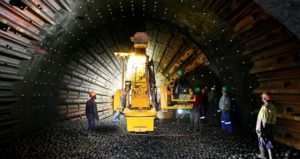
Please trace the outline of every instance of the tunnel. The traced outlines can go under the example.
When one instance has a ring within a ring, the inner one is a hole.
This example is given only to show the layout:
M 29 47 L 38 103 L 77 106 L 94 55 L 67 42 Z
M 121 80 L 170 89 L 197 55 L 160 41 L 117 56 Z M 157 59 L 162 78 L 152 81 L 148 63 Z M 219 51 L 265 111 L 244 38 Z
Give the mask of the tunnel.
M 261 92 L 270 91 L 277 110 L 277 120 L 274 134 L 276 158 L 300 158 L 300 42 L 300 16 L 299 12 L 300 2 L 293 0 L 279 1 L 253 0 L 100 0 L 0 0 L 0 118 L 1 158 L 255 158 L 258 150 L 255 126 L 258 113 L 262 104 Z M 122 62 L 113 52 L 134 52 L 133 44 L 130 39 L 136 32 L 145 32 L 151 38 L 146 52 L 154 64 L 156 85 L 165 86 L 176 81 L 177 71 L 181 69 L 193 87 L 198 86 L 209 91 L 214 87 L 220 99 L 222 86 L 228 86 L 232 108 L 231 114 L 234 134 L 229 136 L 222 132 L 218 121 L 213 124 L 205 124 L 201 132 L 195 134 L 186 130 L 188 118 L 156 121 L 154 133 L 129 133 L 121 125 L 125 123 L 116 124 L 111 122 L 113 114 L 113 96 L 122 84 Z M 97 94 L 97 109 L 100 120 L 96 124 L 96 137 L 86 139 L 86 131 L 87 125 L 85 107 L 91 90 Z

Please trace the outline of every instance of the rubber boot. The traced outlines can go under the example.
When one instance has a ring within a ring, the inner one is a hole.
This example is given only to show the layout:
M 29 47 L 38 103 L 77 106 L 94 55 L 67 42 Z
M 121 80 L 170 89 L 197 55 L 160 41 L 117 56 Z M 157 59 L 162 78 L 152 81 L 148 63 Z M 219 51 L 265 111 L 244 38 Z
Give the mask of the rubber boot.
M 267 149 L 268 151 L 269 159 L 275 159 L 276 157 L 274 153 L 273 149 Z
M 262 159 L 267 159 L 266 155 L 266 151 L 265 148 L 261 147 L 259 147 L 260 151 L 260 154 L 256 156 L 259 158 Z

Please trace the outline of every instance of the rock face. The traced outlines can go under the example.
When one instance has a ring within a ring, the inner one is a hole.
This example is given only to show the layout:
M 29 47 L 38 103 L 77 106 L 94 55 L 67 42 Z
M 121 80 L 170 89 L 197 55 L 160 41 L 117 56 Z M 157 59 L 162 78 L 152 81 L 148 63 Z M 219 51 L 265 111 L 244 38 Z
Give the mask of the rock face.
M 256 154 L 258 150 L 255 136 L 238 134 L 234 136 L 228 136 L 224 133 L 218 127 L 206 125 L 199 133 L 195 133 L 187 131 L 188 125 L 185 121 L 175 122 L 156 122 L 156 132 L 144 134 L 128 133 L 123 130 L 123 124 L 112 124 L 109 118 L 97 123 L 97 128 L 96 132 L 92 137 L 88 137 L 86 130 L 87 125 L 85 120 L 67 121 L 53 124 L 44 129 L 29 136 L 19 139 L 7 141 L 1 144 L 0 154 L 2 158 L 60 158 L 158 158 L 200 158 L 206 159 L 211 158 L 222 159 L 256 158 Z M 289 159 L 300 158 L 299 151 L 283 145 L 277 144 L 277 148 L 276 155 L 280 158 L 285 158 Z

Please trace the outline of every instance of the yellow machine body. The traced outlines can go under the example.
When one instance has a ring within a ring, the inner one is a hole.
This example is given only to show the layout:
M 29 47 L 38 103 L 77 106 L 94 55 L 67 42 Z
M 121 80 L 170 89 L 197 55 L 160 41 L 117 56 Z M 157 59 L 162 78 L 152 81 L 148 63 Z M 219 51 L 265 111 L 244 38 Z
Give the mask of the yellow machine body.
M 146 49 L 148 45 L 149 38 L 146 33 L 137 32 L 131 39 L 134 43 L 135 52 L 133 54 L 129 54 L 115 53 L 115 55 L 120 57 L 123 63 L 126 58 L 124 57 L 128 56 L 126 68 L 126 76 L 125 89 L 123 89 L 123 93 L 118 90 L 115 95 L 116 103 L 114 100 L 114 110 L 120 110 L 119 107 L 123 108 L 120 96 L 126 99 L 125 108 L 123 112 L 126 120 L 127 131 L 134 132 L 141 132 L 154 131 L 154 120 L 157 114 L 156 110 L 150 106 L 150 92 L 148 66 L 148 57 L 146 54 Z M 122 77 L 124 77 L 125 69 L 121 72 L 123 73 Z M 123 78 L 121 82 L 124 82 Z
M 135 55 L 130 58 L 127 65 L 127 80 L 131 80 L 131 108 L 135 108 L 140 109 L 146 108 L 146 109 L 150 107 L 150 103 L 149 86 L 147 70 L 146 66 L 148 59 L 145 53 L 137 53 L 136 51 Z
M 125 109 L 124 112 L 126 118 L 127 126 L 127 131 L 132 132 L 141 132 L 154 131 L 154 120 L 156 116 L 157 113 L 156 112 L 154 109 L 150 110 L 135 110 Z
M 115 94 L 114 96 L 113 103 L 113 109 L 114 111 L 118 111 L 122 110 L 122 105 L 121 100 L 122 102 L 122 97 L 123 93 L 122 90 L 118 89 Z

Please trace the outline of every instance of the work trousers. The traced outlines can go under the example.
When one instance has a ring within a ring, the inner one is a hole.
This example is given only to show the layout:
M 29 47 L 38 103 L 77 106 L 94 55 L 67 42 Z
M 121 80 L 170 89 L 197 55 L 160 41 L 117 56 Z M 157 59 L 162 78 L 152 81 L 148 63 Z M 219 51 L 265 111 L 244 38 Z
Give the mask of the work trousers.
M 221 116 L 221 123 L 222 129 L 226 130 L 228 134 L 231 134 L 232 132 L 232 127 L 230 113 L 229 111 L 222 111 Z
M 87 115 L 88 125 L 88 131 L 91 132 L 95 131 L 96 126 L 95 123 L 95 119 L 94 115 Z
M 113 122 L 116 122 L 120 120 L 120 111 L 118 110 L 114 113 L 113 118 Z
M 273 149 L 274 147 L 273 137 L 271 136 L 266 136 L 262 137 L 259 137 L 258 139 L 259 147 L 262 147 L 268 149 Z
M 200 111 L 199 107 L 196 107 L 192 108 L 192 109 L 190 113 L 190 128 L 193 129 L 199 129 L 199 125 Z

